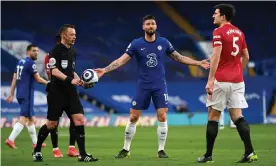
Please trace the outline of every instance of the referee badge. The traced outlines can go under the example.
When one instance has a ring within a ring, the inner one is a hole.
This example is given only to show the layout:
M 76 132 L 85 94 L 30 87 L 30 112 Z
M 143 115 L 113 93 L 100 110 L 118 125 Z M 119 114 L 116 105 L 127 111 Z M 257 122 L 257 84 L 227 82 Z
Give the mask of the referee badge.
M 61 63 L 62 68 L 65 69 L 67 68 L 68 64 L 68 60 L 62 60 Z
M 50 58 L 49 61 L 48 65 L 50 69 L 56 68 L 56 62 L 55 58 Z

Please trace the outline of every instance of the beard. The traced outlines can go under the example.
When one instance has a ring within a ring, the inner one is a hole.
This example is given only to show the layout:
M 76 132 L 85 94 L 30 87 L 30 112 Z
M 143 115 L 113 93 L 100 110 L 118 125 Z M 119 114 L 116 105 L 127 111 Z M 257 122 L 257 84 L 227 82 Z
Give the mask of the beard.
M 37 60 L 37 56 L 30 56 L 32 60 Z
M 213 23 L 214 25 L 219 26 L 220 26 L 221 23 L 217 21 L 214 20 Z
M 156 32 L 156 30 L 149 30 L 145 32 L 147 35 L 151 36 L 155 34 Z

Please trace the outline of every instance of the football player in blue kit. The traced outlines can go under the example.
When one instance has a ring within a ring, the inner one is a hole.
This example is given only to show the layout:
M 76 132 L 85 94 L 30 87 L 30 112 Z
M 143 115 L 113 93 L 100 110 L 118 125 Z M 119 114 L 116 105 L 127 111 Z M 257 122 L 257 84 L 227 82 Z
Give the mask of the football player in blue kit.
M 132 41 L 127 48 L 125 53 L 119 58 L 112 62 L 111 64 L 104 68 L 95 69 L 99 77 L 122 66 L 133 57 L 136 56 L 138 67 L 138 74 L 136 95 L 132 102 L 132 107 L 130 110 L 130 120 L 125 129 L 125 133 L 124 148 L 114 158 L 124 158 L 130 156 L 130 145 L 136 131 L 136 122 L 138 121 L 141 111 L 148 109 L 151 101 L 151 98 L 157 111 L 157 117 L 159 122 L 157 130 L 158 140 L 158 157 L 161 158 L 169 158 L 168 157 L 164 150 L 166 140 L 168 131 L 167 119 L 168 103 L 168 95 L 165 77 L 165 73 L 164 62 L 166 55 L 170 56 L 174 60 L 184 64 L 200 66 L 206 69 L 210 68 L 208 60 L 197 61 L 181 55 L 177 52 L 166 38 L 156 36 L 156 32 L 157 26 L 155 17 L 151 15 L 146 15 L 143 19 L 143 29 L 145 33 L 144 37 L 139 38 Z
M 37 138 L 36 131 L 34 123 L 34 108 L 33 110 L 34 102 L 34 80 L 42 84 L 47 85 L 48 82 L 41 77 L 40 76 L 37 71 L 36 65 L 34 61 L 37 60 L 38 53 L 39 49 L 36 45 L 31 44 L 27 46 L 26 54 L 27 52 L 27 57 L 22 59 L 17 63 L 13 76 L 10 93 L 7 99 L 7 102 L 10 103 L 13 101 L 14 96 L 15 88 L 17 88 L 16 97 L 21 109 L 19 121 L 13 126 L 13 129 L 9 137 L 5 143 L 11 148 L 15 149 L 16 147 L 15 143 L 15 139 L 20 133 L 26 124 L 27 128 L 32 140 L 33 146 L 34 148 L 37 143 Z M 43 147 L 47 145 L 43 144 Z

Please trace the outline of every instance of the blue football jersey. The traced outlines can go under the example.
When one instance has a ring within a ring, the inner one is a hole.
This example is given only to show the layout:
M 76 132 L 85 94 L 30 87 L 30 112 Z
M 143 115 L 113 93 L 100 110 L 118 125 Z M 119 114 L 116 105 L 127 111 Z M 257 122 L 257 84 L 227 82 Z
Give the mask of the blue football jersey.
M 36 65 L 32 59 L 28 57 L 22 59 L 18 62 L 16 67 L 15 70 L 17 82 L 16 85 L 17 90 L 16 97 L 19 98 L 29 99 L 33 98 L 34 92 L 34 79 L 33 75 L 38 72 L 37 71 Z
M 137 60 L 138 68 L 138 74 L 137 83 L 139 84 L 143 84 L 142 86 L 150 88 L 155 87 L 160 83 L 164 84 L 165 80 L 165 72 L 164 61 L 165 55 L 169 55 L 173 52 L 175 51 L 175 50 L 171 44 L 166 38 L 160 37 L 156 37 L 156 41 L 150 42 L 146 41 L 144 37 L 143 37 L 136 39 L 131 42 L 126 50 L 126 52 L 129 56 L 133 57 L 135 56 Z

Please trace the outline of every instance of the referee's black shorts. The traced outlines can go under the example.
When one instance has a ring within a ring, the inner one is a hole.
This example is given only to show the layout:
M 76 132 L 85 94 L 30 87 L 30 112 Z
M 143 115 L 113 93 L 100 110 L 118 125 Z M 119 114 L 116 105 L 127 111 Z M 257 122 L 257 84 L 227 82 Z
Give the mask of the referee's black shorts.
M 71 117 L 72 115 L 77 114 L 84 114 L 83 108 L 80 101 L 76 88 L 72 85 L 58 86 L 54 84 L 53 83 L 50 87 L 47 97 L 48 109 L 47 115 L 47 119 L 51 121 L 58 121 L 60 117 L 61 117 L 64 110 L 66 110 L 67 115 Z

